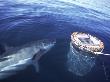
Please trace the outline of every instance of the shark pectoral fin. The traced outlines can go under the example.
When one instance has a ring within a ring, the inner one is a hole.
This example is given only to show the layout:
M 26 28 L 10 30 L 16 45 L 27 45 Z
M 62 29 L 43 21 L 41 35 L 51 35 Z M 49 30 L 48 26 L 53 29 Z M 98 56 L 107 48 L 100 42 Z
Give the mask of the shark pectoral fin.
M 39 73 L 39 65 L 38 61 L 33 60 L 32 63 L 32 64 L 34 67 L 37 73 L 38 71 Z
M 39 72 L 39 62 L 38 62 L 43 55 L 44 55 L 45 51 L 44 49 L 39 49 L 38 53 L 36 53 L 32 59 L 32 64 L 35 68 L 36 72 Z

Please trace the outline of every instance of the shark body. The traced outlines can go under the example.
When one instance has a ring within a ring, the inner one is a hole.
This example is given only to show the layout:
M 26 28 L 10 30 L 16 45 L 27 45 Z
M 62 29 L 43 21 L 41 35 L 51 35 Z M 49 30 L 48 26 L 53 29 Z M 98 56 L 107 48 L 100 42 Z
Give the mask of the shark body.
M 6 52 L 1 55 L 0 56 L 0 79 L 5 78 L 16 73 L 18 70 L 21 70 L 27 66 L 31 64 L 34 65 L 35 68 L 37 72 L 39 71 L 38 60 L 47 52 L 54 46 L 55 42 L 54 40 L 39 40 L 41 41 L 36 41 L 29 43 L 25 44 L 25 45 L 14 48 L 11 48 L 11 47 L 6 50 Z

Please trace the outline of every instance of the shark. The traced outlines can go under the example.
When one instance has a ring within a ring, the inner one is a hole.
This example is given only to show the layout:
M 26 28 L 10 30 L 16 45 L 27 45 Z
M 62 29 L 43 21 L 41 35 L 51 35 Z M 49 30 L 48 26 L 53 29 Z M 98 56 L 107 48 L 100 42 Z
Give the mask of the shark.
M 27 66 L 32 64 L 35 68 L 36 72 L 39 72 L 39 66 L 38 62 L 44 54 L 48 52 L 55 44 L 56 42 L 55 40 L 51 40 L 45 39 L 46 40 L 42 40 L 30 42 L 25 44 L 21 46 L 13 47 L 8 47 L 4 48 L 5 50 L 5 52 L 1 54 L 0 55 L 0 79 L 3 79 L 15 74 L 19 71 L 22 70 L 27 67 Z

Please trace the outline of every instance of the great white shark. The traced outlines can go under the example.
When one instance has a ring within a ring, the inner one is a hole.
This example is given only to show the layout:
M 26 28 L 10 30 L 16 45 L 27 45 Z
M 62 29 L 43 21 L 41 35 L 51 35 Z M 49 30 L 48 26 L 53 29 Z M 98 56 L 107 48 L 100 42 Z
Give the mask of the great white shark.
M 12 75 L 15 74 L 16 74 L 16 72 L 23 69 L 29 65 L 32 64 L 35 68 L 37 72 L 39 71 L 39 67 L 38 62 L 40 58 L 54 46 L 56 42 L 54 41 L 56 40 L 39 40 L 41 41 L 36 41 L 28 43 L 25 44 L 25 45 L 17 47 L 9 47 L 7 48 L 6 46 L 6 52 L 4 52 L 4 53 L 0 55 L 0 79 L 7 78 L 7 77 Z

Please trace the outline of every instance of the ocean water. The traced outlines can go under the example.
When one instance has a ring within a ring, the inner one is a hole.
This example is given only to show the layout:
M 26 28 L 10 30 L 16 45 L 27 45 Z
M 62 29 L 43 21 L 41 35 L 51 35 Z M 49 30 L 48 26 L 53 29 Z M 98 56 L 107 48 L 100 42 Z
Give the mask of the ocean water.
M 110 5 L 110 1 L 108 0 L 58 0 L 9 0 L 0 0 L 0 43 L 5 43 L 12 46 L 16 46 L 25 44 L 25 43 L 37 40 L 44 39 L 56 39 L 56 44 L 54 48 L 42 57 L 40 61 L 39 62 L 40 68 L 40 72 L 36 73 L 34 68 L 30 65 L 25 69 L 19 72 L 15 75 L 9 77 L 0 81 L 1 82 L 18 82 L 22 81 L 33 82 L 63 82 L 86 82 L 90 81 L 92 82 L 96 82 L 100 81 L 105 82 L 110 80 L 110 56 L 101 56 L 96 58 L 96 63 L 89 73 L 84 76 L 80 77 L 69 71 L 68 70 L 67 59 L 68 61 L 67 55 L 69 51 L 70 47 L 70 36 L 72 32 L 76 31 L 89 33 L 97 37 L 103 41 L 105 45 L 104 53 L 110 53 Z M 107 76 L 105 76 L 104 70 L 102 64 L 104 62 L 106 69 Z

